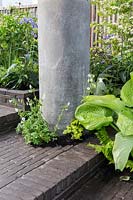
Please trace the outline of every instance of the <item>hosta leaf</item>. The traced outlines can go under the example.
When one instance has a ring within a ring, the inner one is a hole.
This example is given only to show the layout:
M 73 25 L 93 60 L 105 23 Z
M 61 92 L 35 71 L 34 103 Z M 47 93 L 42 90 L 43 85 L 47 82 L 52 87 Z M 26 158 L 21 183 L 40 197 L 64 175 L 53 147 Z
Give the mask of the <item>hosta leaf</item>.
M 105 108 L 109 108 L 116 112 L 118 116 L 117 125 L 123 135 L 133 135 L 133 114 L 132 110 L 124 106 L 126 105 L 118 98 L 117 98 L 113 95 L 106 95 L 104 96 L 89 96 L 85 98 L 85 102 L 92 106 L 99 106 Z
M 105 107 L 109 108 L 113 110 L 118 113 L 125 109 L 125 105 L 124 104 L 120 99 L 115 97 L 114 95 L 110 95 L 98 96 L 91 95 L 89 96 L 88 96 L 84 98 L 84 102 L 89 103 L 87 104 L 93 105 Z
M 132 151 L 133 145 L 133 136 L 122 136 L 122 134 L 121 133 L 117 133 L 115 137 L 115 140 L 113 150 L 113 156 L 115 164 L 115 168 L 121 170 L 122 172 L 125 167 L 127 163 L 129 156 L 130 152 Z
M 112 111 L 110 109 L 98 106 L 93 106 L 89 104 L 85 103 L 81 105 L 76 109 L 75 116 L 75 118 L 79 120 L 79 121 L 85 128 L 89 130 L 93 130 L 97 129 L 97 130 L 104 126 L 108 126 L 113 120 L 112 115 Z
M 131 74 L 131 79 L 125 83 L 126 84 L 122 87 L 121 92 L 121 98 L 125 103 L 128 107 L 133 107 L 133 71 Z
M 133 113 L 129 110 L 125 108 L 125 112 L 124 110 L 123 113 L 119 113 L 118 116 L 118 118 L 117 123 L 116 123 L 121 132 L 123 136 L 133 135 Z

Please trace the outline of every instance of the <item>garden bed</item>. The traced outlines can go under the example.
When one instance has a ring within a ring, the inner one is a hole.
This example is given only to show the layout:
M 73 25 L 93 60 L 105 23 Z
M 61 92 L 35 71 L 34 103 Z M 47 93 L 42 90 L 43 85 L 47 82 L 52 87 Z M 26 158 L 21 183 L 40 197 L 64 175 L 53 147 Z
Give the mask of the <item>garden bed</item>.
M 1 105 L 5 105 L 11 107 L 15 107 L 26 110 L 28 107 L 29 106 L 25 103 L 27 102 L 27 98 L 31 98 L 29 99 L 33 98 L 34 95 L 38 97 L 39 97 L 39 90 L 36 89 L 34 92 L 34 93 L 28 90 L 13 90 L 2 88 L 0 88 L 0 103 Z M 12 101 L 14 100 L 15 98 L 16 104 L 15 106 Z

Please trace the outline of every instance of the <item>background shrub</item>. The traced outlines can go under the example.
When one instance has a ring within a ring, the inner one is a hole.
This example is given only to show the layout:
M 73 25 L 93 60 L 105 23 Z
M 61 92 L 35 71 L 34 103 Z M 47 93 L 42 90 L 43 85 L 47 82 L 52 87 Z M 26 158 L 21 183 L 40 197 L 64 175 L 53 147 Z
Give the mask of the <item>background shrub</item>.
M 38 51 L 37 30 L 37 26 L 36 19 L 30 18 L 28 13 L 19 13 L 19 9 L 18 12 L 13 13 L 10 15 L 5 15 L 1 14 L 0 17 L 0 36 L 1 34 L 0 41 L 0 71 L 3 73 L 0 73 L 0 86 L 3 87 L 19 89 L 28 89 L 30 84 L 31 85 L 37 88 L 38 86 Z
M 98 14 L 102 20 L 101 24 L 94 23 L 90 26 L 94 27 L 95 31 L 98 35 L 98 39 L 95 43 L 93 48 L 91 50 L 91 73 L 95 74 L 97 79 L 97 77 L 102 77 L 107 87 L 107 93 L 114 93 L 115 95 L 119 95 L 119 92 L 123 84 L 128 80 L 130 76 L 130 72 L 133 71 L 133 48 L 132 41 L 133 43 L 132 32 L 133 22 L 132 18 L 132 14 L 133 8 L 131 0 L 93 0 L 92 3 L 96 4 L 98 9 Z M 118 22 L 116 23 L 109 22 L 107 19 L 112 17 L 112 15 L 118 16 Z

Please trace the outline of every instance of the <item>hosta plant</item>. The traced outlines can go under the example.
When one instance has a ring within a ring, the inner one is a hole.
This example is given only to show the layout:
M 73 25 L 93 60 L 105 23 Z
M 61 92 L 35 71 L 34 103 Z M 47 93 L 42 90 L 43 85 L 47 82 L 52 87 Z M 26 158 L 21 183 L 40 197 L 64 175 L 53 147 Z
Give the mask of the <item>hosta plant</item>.
M 113 95 L 109 95 L 99 96 L 91 95 L 84 97 L 83 102 L 76 110 L 75 117 L 84 128 L 91 131 L 96 131 L 97 136 L 100 141 L 100 145 L 90 145 L 93 147 L 99 152 L 102 152 L 111 163 L 115 163 L 115 168 L 123 171 L 124 168 L 130 168 L 131 171 L 133 171 L 133 71 L 131 74 L 131 79 L 123 86 L 121 90 L 121 95 L 119 99 Z M 112 126 L 115 130 L 116 134 L 114 139 L 111 138 L 106 130 L 106 126 Z

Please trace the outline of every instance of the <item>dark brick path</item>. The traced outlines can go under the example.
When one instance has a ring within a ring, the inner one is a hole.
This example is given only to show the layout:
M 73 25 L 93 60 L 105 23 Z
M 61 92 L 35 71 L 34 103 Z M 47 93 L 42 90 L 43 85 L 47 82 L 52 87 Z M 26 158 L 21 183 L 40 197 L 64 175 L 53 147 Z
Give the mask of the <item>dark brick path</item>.
M 86 147 L 86 144 L 82 143 L 75 146 L 71 145 L 50 147 L 40 148 L 42 147 L 35 148 L 29 145 L 25 144 L 21 136 L 17 135 L 14 131 L 9 134 L 3 135 L 0 136 L 0 200 L 42 200 L 46 199 L 51 200 L 60 195 L 67 188 L 82 176 L 88 169 L 92 170 L 93 164 L 95 165 L 99 164 L 100 158 L 93 150 Z M 92 161 L 92 163 L 89 162 Z
M 84 182 L 84 183 L 77 191 L 70 195 L 72 196 L 67 199 L 68 200 L 133 200 L 133 179 L 130 179 L 129 181 L 122 181 L 121 178 L 124 174 L 125 176 L 129 175 L 133 178 L 133 173 L 130 173 L 126 171 L 124 173 L 116 172 L 115 173 L 114 166 L 107 165 L 109 164 L 107 163 L 106 162 L 103 168 L 103 166 L 99 168 L 98 172 L 91 178 Z
M 120 182 L 118 176 L 114 176 L 114 172 L 106 166 L 106 162 L 102 155 L 98 155 L 92 149 L 87 147 L 85 142 L 76 145 L 56 146 L 39 147 L 37 148 L 25 144 L 22 137 L 9 129 L 14 126 L 18 119 L 14 109 L 1 106 L 0 107 L 0 178 L 0 200 L 119 200 L 133 200 L 133 184 Z M 95 139 L 90 137 L 89 140 L 93 141 Z M 5 134 L 7 129 L 10 132 Z

